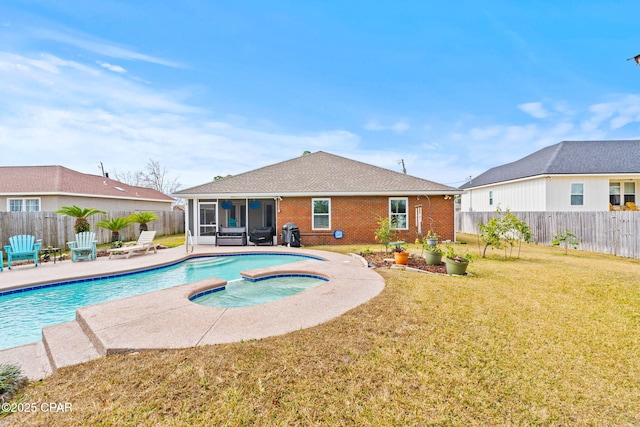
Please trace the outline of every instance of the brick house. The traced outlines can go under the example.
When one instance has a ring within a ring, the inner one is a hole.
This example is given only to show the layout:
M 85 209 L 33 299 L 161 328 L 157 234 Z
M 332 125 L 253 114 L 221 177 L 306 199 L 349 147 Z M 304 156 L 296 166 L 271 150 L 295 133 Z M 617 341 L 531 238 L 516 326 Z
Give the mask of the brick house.
M 321 151 L 296 158 L 180 191 L 173 195 L 186 199 L 186 229 L 190 231 L 196 244 L 215 244 L 216 232 L 220 227 L 237 226 L 249 231 L 256 227 L 274 227 L 278 244 L 282 225 L 293 221 L 299 228 L 303 245 L 375 243 L 374 232 L 381 217 L 397 220 L 398 238 L 409 242 L 431 230 L 441 235 L 443 239 L 454 239 L 454 195 L 461 194 L 462 190 Z

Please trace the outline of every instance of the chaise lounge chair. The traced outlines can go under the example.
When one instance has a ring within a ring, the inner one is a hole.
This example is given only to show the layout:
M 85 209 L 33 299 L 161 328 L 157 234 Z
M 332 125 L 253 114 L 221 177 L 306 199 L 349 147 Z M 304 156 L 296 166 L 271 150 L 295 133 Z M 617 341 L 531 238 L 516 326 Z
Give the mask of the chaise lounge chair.
M 152 243 L 157 231 L 142 231 L 137 242 L 131 242 L 125 243 L 122 247 L 110 249 L 108 251 L 110 259 L 115 256 L 123 256 L 128 259 L 131 254 L 146 254 L 151 250 L 155 253 L 157 253 L 158 244 Z
M 81 259 L 95 260 L 97 251 L 96 248 L 97 241 L 94 232 L 83 232 L 76 234 L 76 240 L 71 242 L 66 242 L 70 249 L 72 262 L 75 262 Z

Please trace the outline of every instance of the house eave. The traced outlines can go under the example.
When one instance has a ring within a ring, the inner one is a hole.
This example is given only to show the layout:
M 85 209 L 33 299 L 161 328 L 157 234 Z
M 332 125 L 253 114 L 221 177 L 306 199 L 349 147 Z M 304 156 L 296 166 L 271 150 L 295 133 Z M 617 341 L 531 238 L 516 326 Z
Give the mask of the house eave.
M 465 190 L 459 190 L 455 190 L 445 191 L 441 190 L 435 191 L 404 191 L 384 192 L 380 191 L 364 192 L 289 192 L 267 193 L 202 193 L 180 194 L 173 194 L 174 197 L 198 199 L 214 199 L 237 198 L 260 198 L 307 197 L 352 197 L 383 196 L 390 197 L 413 196 L 439 196 L 463 194 Z
M 492 187 L 507 184 L 529 181 L 542 178 L 559 178 L 574 177 L 578 178 L 583 177 L 600 177 L 623 178 L 633 178 L 640 179 L 640 172 L 635 172 L 613 173 L 608 172 L 606 173 L 577 173 L 555 174 L 542 174 L 504 181 L 501 181 L 475 186 L 466 187 L 463 191 Z
M 56 196 L 81 197 L 98 198 L 120 200 L 124 200 L 147 201 L 159 203 L 167 203 L 172 204 L 174 200 L 147 198 L 136 196 L 118 196 L 94 194 L 73 193 L 63 192 L 5 192 L 0 194 L 1 197 L 33 197 Z

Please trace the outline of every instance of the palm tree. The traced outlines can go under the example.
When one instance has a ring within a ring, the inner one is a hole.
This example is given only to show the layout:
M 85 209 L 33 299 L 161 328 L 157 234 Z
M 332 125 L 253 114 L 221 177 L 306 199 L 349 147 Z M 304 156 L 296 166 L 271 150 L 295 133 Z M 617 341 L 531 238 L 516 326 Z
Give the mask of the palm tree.
M 76 218 L 74 229 L 76 234 L 82 232 L 90 231 L 90 225 L 86 218 L 96 214 L 106 214 L 106 212 L 104 211 L 92 208 L 82 208 L 75 206 L 62 206 L 55 214 L 70 216 Z
M 158 219 L 158 215 L 153 212 L 137 212 L 130 215 L 129 218 L 130 222 L 138 223 L 140 224 L 139 228 L 140 232 L 149 230 L 147 224 Z
M 97 223 L 96 222 L 96 226 L 112 231 L 111 241 L 112 243 L 120 240 L 120 230 L 130 225 L 131 221 L 127 218 L 113 218 L 109 220 L 103 220 Z

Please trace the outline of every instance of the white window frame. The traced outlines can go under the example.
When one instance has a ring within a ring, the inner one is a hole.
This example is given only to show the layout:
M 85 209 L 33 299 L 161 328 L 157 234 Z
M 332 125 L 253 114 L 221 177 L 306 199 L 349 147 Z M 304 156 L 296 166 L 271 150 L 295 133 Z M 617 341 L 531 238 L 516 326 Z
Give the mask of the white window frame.
M 489 193 L 489 205 L 492 206 L 493 206 L 494 199 L 493 198 L 493 191 L 490 190 Z
M 620 206 L 623 202 L 622 189 L 622 185 L 620 181 L 610 181 L 609 184 L 609 203 L 613 205 L 614 206 Z M 612 200 L 612 196 L 617 196 L 618 198 L 618 203 L 613 203 Z
M 584 183 L 571 183 L 570 205 L 573 206 L 584 206 Z M 574 196 L 578 196 L 581 197 L 580 202 L 581 203 L 574 203 Z M 575 192 L 574 189 L 575 186 L 580 186 L 580 192 Z
M 393 229 L 400 230 L 409 230 L 409 204 L 408 197 L 390 197 L 388 206 L 389 216 L 389 220 L 393 227 L 394 221 L 394 216 L 405 216 L 404 227 L 396 227 Z M 392 208 L 393 201 L 405 201 L 405 213 L 393 213 Z
M 623 203 L 625 207 L 627 202 L 631 202 L 635 203 L 636 201 L 636 186 L 634 181 L 629 181 L 631 182 L 624 182 L 623 185 L 623 194 L 621 197 L 621 203 Z M 629 200 L 626 199 L 631 199 Z
M 312 230 L 331 230 L 331 198 L 311 198 L 312 226 Z M 326 201 L 328 205 L 328 213 L 315 213 L 315 201 Z M 328 221 L 328 227 L 316 227 L 316 223 L 315 218 L 318 217 L 327 217 Z
M 26 207 L 27 209 L 27 201 L 37 201 L 38 205 L 38 210 L 32 211 L 29 212 L 38 212 L 42 211 L 42 207 L 41 198 L 37 197 L 30 197 L 28 198 L 8 198 L 7 201 L 7 211 L 10 212 L 27 212 Z M 21 210 L 19 211 L 12 211 L 11 208 L 11 202 L 13 201 L 20 201 L 21 203 Z

